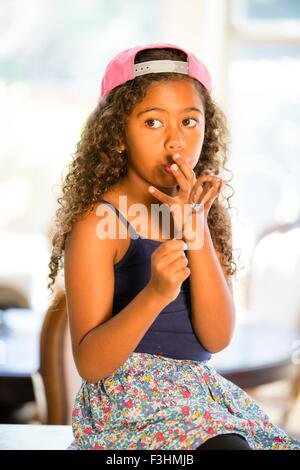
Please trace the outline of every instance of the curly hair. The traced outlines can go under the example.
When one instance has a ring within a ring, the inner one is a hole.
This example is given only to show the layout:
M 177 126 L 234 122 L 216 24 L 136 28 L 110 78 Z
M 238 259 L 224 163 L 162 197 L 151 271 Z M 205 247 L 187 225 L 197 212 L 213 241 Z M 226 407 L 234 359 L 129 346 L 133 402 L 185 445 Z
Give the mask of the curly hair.
M 201 97 L 205 111 L 205 132 L 201 155 L 194 169 L 197 178 L 203 174 L 211 172 L 216 175 L 222 175 L 223 170 L 231 171 L 225 168 L 228 157 L 228 138 L 229 134 L 225 115 L 207 92 L 200 82 L 184 74 L 168 72 L 145 74 L 118 86 L 100 100 L 85 122 L 71 162 L 68 166 L 68 172 L 62 186 L 62 196 L 57 199 L 59 206 L 56 212 L 55 226 L 53 230 L 51 259 L 49 265 L 50 272 L 48 276 L 51 280 L 47 287 L 53 291 L 52 286 L 59 271 L 63 266 L 63 256 L 66 239 L 76 221 L 85 217 L 93 208 L 99 199 L 113 185 L 126 175 L 128 156 L 126 150 L 120 154 L 117 149 L 123 144 L 127 120 L 133 109 L 145 96 L 150 85 L 154 83 L 169 80 L 187 80 L 195 85 Z M 227 210 L 231 208 L 230 199 L 234 193 L 232 189 L 232 194 L 224 199 L 227 203 L 227 208 L 217 197 L 213 202 L 208 215 L 208 224 L 214 246 L 221 255 L 221 261 L 229 275 L 236 274 L 237 266 L 233 258 L 231 221 Z M 171 48 L 140 50 L 135 59 L 135 64 L 148 60 L 166 59 L 187 61 L 186 54 L 182 51 Z

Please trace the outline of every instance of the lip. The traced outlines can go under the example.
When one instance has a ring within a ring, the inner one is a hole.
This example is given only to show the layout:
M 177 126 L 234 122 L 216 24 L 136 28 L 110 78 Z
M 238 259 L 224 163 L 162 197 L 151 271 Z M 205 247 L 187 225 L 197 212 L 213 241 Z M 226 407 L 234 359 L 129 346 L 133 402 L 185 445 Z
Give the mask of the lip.
M 165 173 L 173 175 L 171 168 L 170 169 L 171 164 L 167 164 L 169 165 L 163 165 L 163 170 L 164 168 Z

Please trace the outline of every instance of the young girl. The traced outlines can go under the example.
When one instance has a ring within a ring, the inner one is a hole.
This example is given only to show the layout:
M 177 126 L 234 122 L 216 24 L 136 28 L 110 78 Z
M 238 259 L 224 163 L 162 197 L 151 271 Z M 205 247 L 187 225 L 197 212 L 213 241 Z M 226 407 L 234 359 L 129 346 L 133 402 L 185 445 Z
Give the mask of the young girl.
M 172 44 L 148 44 L 120 52 L 108 65 L 103 78 L 99 102 L 87 121 L 65 184 L 57 215 L 57 230 L 53 240 L 53 251 L 50 263 L 50 287 L 54 283 L 64 253 L 64 277 L 74 360 L 83 381 L 75 399 L 72 417 L 74 440 L 68 449 L 178 449 L 182 450 L 227 449 L 300 449 L 300 442 L 270 422 L 269 418 L 243 390 L 217 373 L 209 363 L 212 354 L 222 350 L 230 343 L 234 331 L 235 313 L 230 278 L 237 271 L 232 254 L 230 217 L 219 197 L 225 182 L 220 177 L 227 159 L 227 135 L 226 118 L 211 96 L 211 78 L 204 64 L 189 51 Z M 124 228 L 127 236 L 103 236 L 104 215 Z M 131 209 L 135 203 L 143 207 L 138 230 Z M 164 208 L 162 225 L 153 208 Z M 170 227 L 165 221 L 166 215 L 170 216 Z

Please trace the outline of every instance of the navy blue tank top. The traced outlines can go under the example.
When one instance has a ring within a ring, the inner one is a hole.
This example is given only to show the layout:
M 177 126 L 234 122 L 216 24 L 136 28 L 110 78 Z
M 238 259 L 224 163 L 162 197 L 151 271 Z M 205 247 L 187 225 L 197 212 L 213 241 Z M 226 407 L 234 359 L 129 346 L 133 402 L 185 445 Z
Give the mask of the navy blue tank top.
M 191 321 L 190 283 L 188 278 L 182 283 L 180 292 L 176 299 L 172 301 L 161 311 L 133 352 L 140 352 L 159 355 L 175 359 L 187 359 L 199 361 L 209 360 L 212 354 L 205 349 L 195 334 Z M 116 207 L 102 198 L 98 201 L 109 205 L 123 222 L 130 233 L 130 246 L 121 260 L 114 265 L 115 284 L 114 288 L 113 309 L 112 315 L 114 316 L 129 304 L 148 283 L 151 277 L 151 254 L 162 242 L 158 240 L 148 239 L 137 233 L 133 226 L 129 223 Z

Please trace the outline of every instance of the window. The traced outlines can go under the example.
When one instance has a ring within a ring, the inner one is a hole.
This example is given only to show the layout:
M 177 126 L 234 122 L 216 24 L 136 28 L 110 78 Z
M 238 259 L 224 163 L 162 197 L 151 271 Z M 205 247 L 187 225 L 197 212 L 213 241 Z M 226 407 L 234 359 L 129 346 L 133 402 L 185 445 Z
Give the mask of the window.
M 229 87 L 228 107 L 232 140 L 232 154 L 231 165 L 235 178 L 236 201 L 238 201 L 239 219 L 236 232 L 237 239 L 236 243 L 248 257 L 257 238 L 265 229 L 273 225 L 292 222 L 299 218 L 300 210 L 300 187 L 299 183 L 300 163 L 300 143 L 299 138 L 300 126 L 300 3 L 296 0 L 285 1 L 275 0 L 239 0 L 230 2 L 228 83 Z
M 101 79 L 106 65 L 113 55 L 133 45 L 152 41 L 157 23 L 157 1 L 145 2 L 138 0 L 121 1 L 89 0 L 64 1 L 56 0 L 33 0 L 29 2 L 10 0 L 1 3 L 0 86 L 1 105 L 0 110 L 1 138 L 0 143 L 1 169 L 0 207 L 1 211 L 0 230 L 1 249 L 0 258 L 10 264 L 1 263 L 0 278 L 6 282 L 15 282 L 22 275 L 22 286 L 30 292 L 32 306 L 44 308 L 48 303 L 48 292 L 46 288 L 49 258 L 47 237 L 52 224 L 62 179 L 80 136 L 80 132 L 85 119 L 95 106 L 100 90 Z M 41 285 L 44 289 L 41 297 Z

